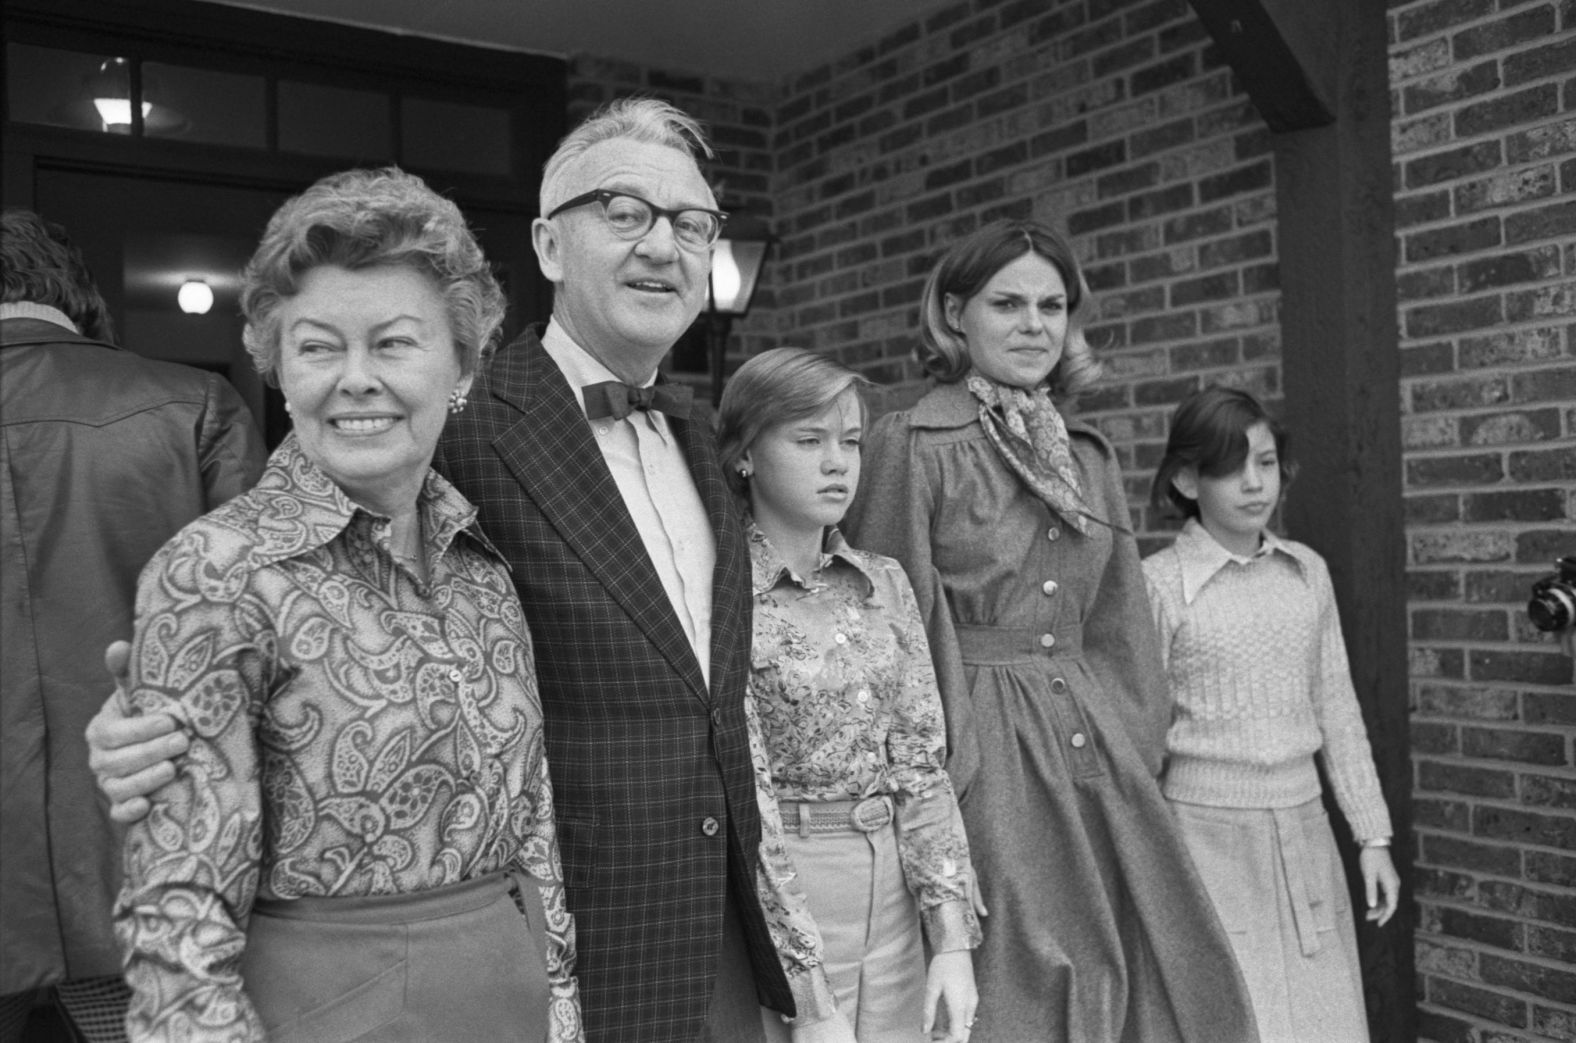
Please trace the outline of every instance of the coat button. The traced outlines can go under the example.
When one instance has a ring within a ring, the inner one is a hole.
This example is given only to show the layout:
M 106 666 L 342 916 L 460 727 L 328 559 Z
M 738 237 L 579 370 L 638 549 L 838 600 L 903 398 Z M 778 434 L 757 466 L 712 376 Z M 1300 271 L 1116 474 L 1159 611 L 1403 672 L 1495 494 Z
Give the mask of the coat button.
M 1085 734 L 1081 732 L 1077 732 L 1072 735 L 1070 739 L 1071 745 L 1076 748 L 1081 749 L 1086 745 L 1087 741 Z
M 1052 679 L 1050 686 L 1052 692 L 1056 694 L 1060 694 L 1066 691 L 1067 687 L 1066 681 L 1060 677 Z
M 460 683 L 464 677 L 463 672 L 457 667 L 450 669 L 448 676 L 451 681 L 455 683 Z
M 1056 640 L 1054 634 L 1046 633 L 1039 638 L 1039 644 L 1044 648 L 1049 649 L 1055 646 Z
M 1053 526 L 1047 530 L 1047 539 L 1052 542 L 1057 541 L 1060 537 L 1061 533 L 1059 527 Z
M 720 826 L 718 820 L 714 817 L 708 816 L 701 822 L 701 830 L 704 835 L 708 837 L 713 837 L 718 833 Z
M 1054 594 L 1058 588 L 1057 582 L 1053 580 L 1048 580 L 1043 583 L 1042 588 L 1044 594 L 1048 596 Z

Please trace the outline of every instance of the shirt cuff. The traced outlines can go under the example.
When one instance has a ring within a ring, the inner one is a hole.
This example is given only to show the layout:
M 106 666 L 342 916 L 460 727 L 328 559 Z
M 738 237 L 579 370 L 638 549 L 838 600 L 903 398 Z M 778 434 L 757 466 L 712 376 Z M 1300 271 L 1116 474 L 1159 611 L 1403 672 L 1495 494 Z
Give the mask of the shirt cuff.
M 802 974 L 793 975 L 790 979 L 790 988 L 795 1004 L 796 1016 L 781 1015 L 783 1021 L 793 1027 L 805 1027 L 831 1018 L 837 1011 L 837 1004 L 825 973 L 819 965 Z
M 978 918 L 967 899 L 942 902 L 924 910 L 922 916 L 925 936 L 931 950 L 936 953 L 975 949 L 981 944 L 982 934 Z

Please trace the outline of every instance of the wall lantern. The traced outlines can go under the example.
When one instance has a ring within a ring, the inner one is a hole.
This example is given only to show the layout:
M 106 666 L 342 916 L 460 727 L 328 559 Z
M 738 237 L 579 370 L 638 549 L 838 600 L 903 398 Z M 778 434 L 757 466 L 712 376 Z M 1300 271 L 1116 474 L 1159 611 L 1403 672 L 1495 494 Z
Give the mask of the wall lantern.
M 202 279 L 187 279 L 179 288 L 177 299 L 179 306 L 184 313 L 201 315 L 208 313 L 214 302 L 214 295 L 210 286 Z
M 724 226 L 722 236 L 714 246 L 709 284 L 707 319 L 707 335 L 713 405 L 719 404 L 722 388 L 726 343 L 733 318 L 747 315 L 770 247 L 776 240 L 763 220 L 748 214 L 734 213 Z
M 113 57 L 105 60 L 95 73 L 85 77 L 86 89 L 106 133 L 131 134 L 133 130 L 133 95 L 140 97 L 140 120 L 145 131 L 163 134 L 176 133 L 186 128 L 188 122 L 180 113 L 166 105 L 157 105 L 150 99 L 159 92 L 159 85 L 146 73 L 140 74 L 137 90 L 133 89 L 133 64 L 125 57 Z

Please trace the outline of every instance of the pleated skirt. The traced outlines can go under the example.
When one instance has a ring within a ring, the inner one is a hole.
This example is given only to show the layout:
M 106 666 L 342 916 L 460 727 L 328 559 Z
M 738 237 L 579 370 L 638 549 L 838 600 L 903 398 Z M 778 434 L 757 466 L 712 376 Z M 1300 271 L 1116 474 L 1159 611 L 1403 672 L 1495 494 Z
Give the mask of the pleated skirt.
M 1195 864 L 1214 901 L 1249 990 L 1263 1043 L 1369 1043 L 1354 919 L 1341 863 L 1323 803 L 1317 799 L 1290 809 L 1233 809 L 1172 802 L 1173 811 Z

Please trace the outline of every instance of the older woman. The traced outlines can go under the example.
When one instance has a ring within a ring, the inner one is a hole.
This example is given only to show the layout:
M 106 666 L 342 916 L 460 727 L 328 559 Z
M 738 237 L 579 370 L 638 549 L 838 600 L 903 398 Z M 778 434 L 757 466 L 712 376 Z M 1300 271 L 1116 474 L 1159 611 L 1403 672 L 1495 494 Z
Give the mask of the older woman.
M 999 221 L 956 243 L 938 263 L 923 292 L 921 360 L 939 384 L 911 409 L 883 417 L 867 437 L 865 482 L 850 514 L 849 529 L 858 546 L 899 559 L 914 578 L 939 571 L 944 597 L 916 583 L 924 613 L 950 613 L 963 661 L 963 679 L 943 678 L 952 773 L 962 793 L 961 809 L 989 918 L 975 964 L 981 994 L 973 1040 L 1013 1043 L 1028 1039 L 1240 1043 L 1256 1038 L 1253 1017 L 1227 941 L 1156 784 L 1171 709 L 1115 452 L 1093 428 L 1065 421 L 1054 400 L 1092 384 L 1099 370 L 1081 331 L 1091 301 L 1068 243 L 1037 223 Z
M 477 364 L 502 321 L 502 295 L 458 209 L 411 175 L 383 169 L 327 177 L 275 213 L 244 276 L 245 342 L 261 372 L 281 388 L 295 425 L 253 490 L 187 527 L 155 556 L 142 576 L 127 694 L 136 713 L 172 715 L 191 738 L 174 780 L 154 795 L 152 815 L 130 828 L 116 921 L 134 997 L 127 1023 L 133 1038 L 282 1040 L 579 1039 L 572 925 L 564 904 L 530 641 L 503 561 L 475 526 L 475 509 L 428 466 L 447 414 L 463 409 Z

